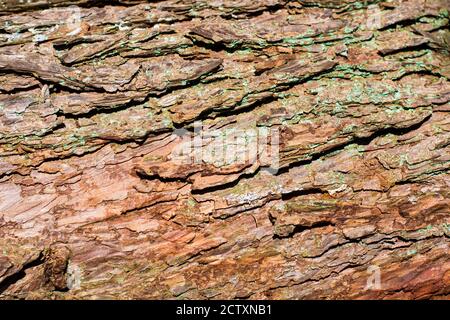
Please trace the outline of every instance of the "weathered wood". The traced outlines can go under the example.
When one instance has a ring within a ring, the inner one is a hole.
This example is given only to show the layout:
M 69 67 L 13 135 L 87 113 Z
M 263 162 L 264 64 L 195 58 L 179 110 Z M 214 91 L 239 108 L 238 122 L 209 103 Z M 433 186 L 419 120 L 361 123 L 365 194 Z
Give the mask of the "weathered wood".
M 223 299 L 242 298 L 263 299 L 448 298 L 450 291 L 449 235 L 450 231 L 450 117 L 449 0 L 338 1 L 330 0 L 188 1 L 41 1 L 0 1 L 0 299 L 138 298 L 143 299 Z M 251 139 L 264 137 L 263 150 Z M 198 141 L 201 121 L 203 139 Z

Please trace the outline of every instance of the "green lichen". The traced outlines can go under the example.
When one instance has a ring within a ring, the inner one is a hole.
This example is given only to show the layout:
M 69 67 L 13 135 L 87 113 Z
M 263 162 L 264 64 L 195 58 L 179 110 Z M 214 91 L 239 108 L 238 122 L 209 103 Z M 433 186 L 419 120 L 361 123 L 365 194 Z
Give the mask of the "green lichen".
M 441 9 L 439 12 L 440 16 L 445 17 L 443 18 L 447 18 L 449 17 L 449 13 L 448 9 Z

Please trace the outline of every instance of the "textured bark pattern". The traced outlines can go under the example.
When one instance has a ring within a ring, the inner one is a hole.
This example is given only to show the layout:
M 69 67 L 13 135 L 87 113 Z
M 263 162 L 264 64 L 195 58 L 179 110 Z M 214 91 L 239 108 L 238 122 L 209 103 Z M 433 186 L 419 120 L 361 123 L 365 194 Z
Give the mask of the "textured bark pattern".
M 450 111 L 449 0 L 397 0 L 387 1 L 323 0 L 250 0 L 88 1 L 43 0 L 33 1 L 2 0 L 0 10 L 0 298 L 90 299 L 95 298 L 224 299 L 449 298 L 450 288 L 449 236 L 450 232 Z M 218 128 L 234 132 L 262 128 L 280 132 L 279 171 L 264 170 L 272 164 L 269 158 L 248 162 L 182 164 L 172 157 L 186 136 L 172 134 L 176 128 L 193 135 L 194 123 L 201 119 L 206 133 Z

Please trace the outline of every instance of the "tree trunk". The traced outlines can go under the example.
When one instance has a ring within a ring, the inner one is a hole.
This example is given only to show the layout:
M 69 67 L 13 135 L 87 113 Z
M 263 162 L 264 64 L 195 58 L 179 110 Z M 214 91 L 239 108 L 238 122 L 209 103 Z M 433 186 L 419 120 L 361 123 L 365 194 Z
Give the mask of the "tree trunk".
M 449 236 L 450 232 L 450 111 L 449 0 L 394 0 L 390 1 L 320 0 L 251 0 L 87 1 L 44 0 L 32 1 L 5 0 L 0 5 L 0 299 L 93 299 L 97 298 L 182 299 L 313 299 L 450 298 Z

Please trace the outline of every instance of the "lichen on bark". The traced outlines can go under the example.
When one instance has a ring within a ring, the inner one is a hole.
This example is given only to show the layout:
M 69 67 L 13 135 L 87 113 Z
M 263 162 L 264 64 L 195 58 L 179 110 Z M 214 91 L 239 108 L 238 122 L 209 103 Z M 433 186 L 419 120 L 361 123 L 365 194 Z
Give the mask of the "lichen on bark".
M 449 0 L 308 0 L 208 1 L 204 0 L 30 1 L 4 0 L 0 5 L 0 299 L 367 299 L 400 298 L 404 299 L 449 298 L 450 289 L 449 235 L 450 231 L 450 117 Z M 243 162 L 238 149 L 249 145 L 255 132 L 263 135 L 273 152 Z M 196 162 L 198 149 L 182 149 L 190 143 L 208 154 Z M 196 146 L 199 122 L 204 136 Z

